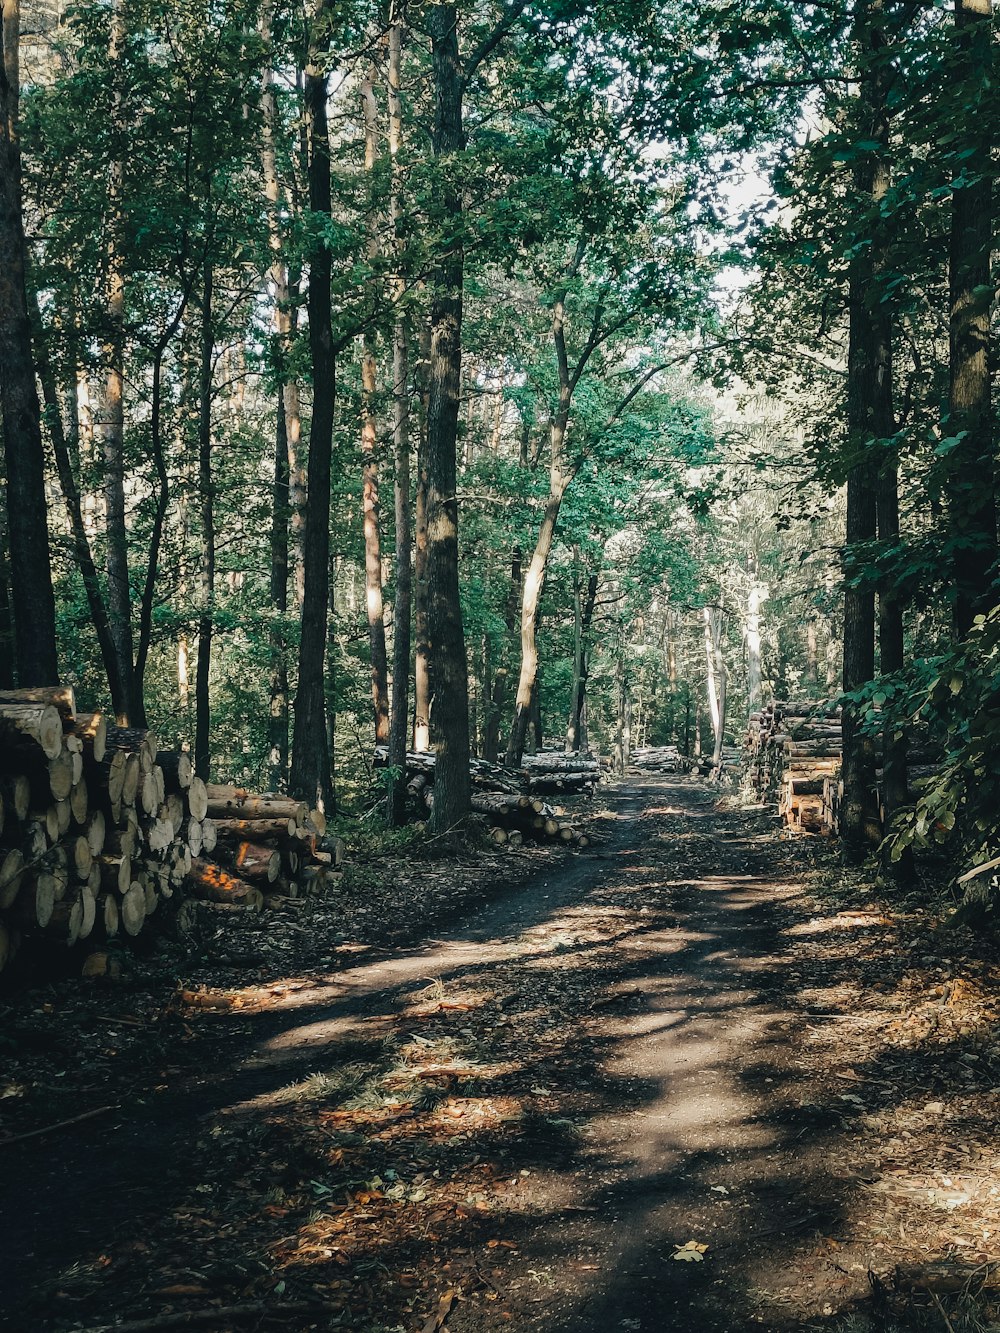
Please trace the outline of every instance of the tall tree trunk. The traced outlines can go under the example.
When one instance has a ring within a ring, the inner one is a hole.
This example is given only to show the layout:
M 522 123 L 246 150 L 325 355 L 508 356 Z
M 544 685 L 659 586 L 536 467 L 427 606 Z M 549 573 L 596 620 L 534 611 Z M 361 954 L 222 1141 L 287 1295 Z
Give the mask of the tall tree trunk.
M 761 629 L 760 625 L 761 607 L 767 596 L 767 588 L 759 582 L 756 557 L 752 557 L 751 584 L 748 594 L 746 632 L 747 658 L 747 694 L 748 710 L 751 714 L 760 710 L 762 702 Z
M 327 809 L 334 807 L 325 694 L 325 670 L 329 590 L 329 523 L 332 444 L 336 388 L 332 324 L 332 260 L 322 235 L 331 211 L 331 159 L 327 114 L 328 80 L 324 65 L 327 35 L 322 31 L 326 13 L 326 0 L 318 0 L 314 10 L 314 32 L 304 81 L 309 154 L 308 171 L 310 206 L 319 235 L 311 250 L 308 295 L 309 336 L 313 385 L 313 405 L 310 443 L 302 623 L 289 791 L 295 796 Z
M 871 543 L 877 534 L 877 443 L 892 436 L 891 323 L 888 308 L 876 287 L 877 271 L 876 253 L 883 240 L 876 207 L 887 186 L 885 151 L 859 153 L 852 177 L 857 207 L 868 217 L 869 245 L 854 245 L 849 271 L 849 333 L 847 403 L 848 440 L 852 464 L 847 478 L 846 559 L 858 543 Z M 862 709 L 849 701 L 843 707 L 843 797 L 840 832 L 846 858 L 860 860 L 882 839 L 875 785 L 875 748 L 872 739 L 860 733 Z M 887 71 L 881 0 L 868 0 L 858 11 L 855 34 L 861 67 L 858 119 L 859 135 L 884 145 L 888 142 L 884 90 Z M 863 688 L 873 680 L 875 669 L 875 596 L 872 588 L 847 586 L 845 591 L 843 684 L 845 695 Z
M 198 587 L 200 607 L 195 692 L 195 727 L 194 764 L 196 775 L 205 781 L 209 780 L 211 761 L 210 735 L 211 713 L 210 676 L 215 596 L 215 544 L 214 489 L 212 470 L 212 395 L 214 342 L 213 331 L 213 268 L 210 260 L 205 265 L 201 309 L 201 346 L 200 350 L 198 439 L 199 451 L 199 491 L 201 518 L 201 552 Z
M 18 132 L 20 0 L 1 0 L 0 29 L 2 36 L 2 63 L 0 67 L 0 367 L 0 403 L 6 471 L 6 499 L 9 547 L 13 574 L 12 587 L 17 672 L 21 685 L 58 684 L 54 597 L 52 585 L 45 491 L 44 458 L 27 301 L 27 264 L 22 205 L 20 152 Z
M 106 534 L 106 567 L 109 619 L 118 660 L 118 674 L 126 684 L 127 711 L 117 714 L 120 725 L 145 726 L 144 705 L 135 672 L 125 495 L 124 416 L 125 287 L 121 236 L 123 225 L 121 210 L 122 164 L 113 158 L 109 166 L 108 213 L 105 290 L 107 335 L 102 348 L 106 370 L 99 419 L 95 432 L 103 448 Z M 117 68 L 124 47 L 125 35 L 120 0 L 112 0 L 108 59 L 114 81 L 119 77 Z M 120 95 L 113 95 L 112 121 L 120 120 Z
M 272 499 L 270 597 L 273 621 L 269 634 L 270 675 L 269 680 L 269 767 L 271 784 L 274 790 L 283 790 L 287 779 L 289 739 L 289 691 L 285 637 L 282 624 L 287 611 L 289 562 L 288 531 L 289 504 L 288 495 L 289 464 L 283 392 L 279 390 L 277 402 Z
M 397 773 L 388 793 L 388 822 L 398 827 L 406 822 L 406 777 L 405 766 L 408 732 L 409 673 L 412 608 L 409 410 L 409 339 L 407 323 L 402 307 L 406 286 L 404 274 L 398 269 L 392 286 L 396 312 L 393 330 L 393 427 L 396 600 L 394 610 L 392 698 L 391 702 L 388 763 Z M 402 179 L 399 159 L 402 143 L 401 66 L 404 21 L 404 0 L 392 0 L 390 15 L 388 77 L 387 82 L 390 162 L 392 171 L 389 217 L 393 227 L 397 264 L 401 263 L 404 240 L 399 234 L 402 211 Z
M 429 750 L 432 685 L 428 616 L 428 585 L 427 562 L 428 544 L 427 499 L 429 483 L 427 437 L 428 409 L 428 380 L 430 357 L 430 328 L 428 324 L 421 331 L 419 378 L 421 382 L 421 406 L 417 456 L 417 473 L 414 512 L 415 537 L 414 548 L 414 616 L 415 647 L 414 660 L 414 716 L 413 743 L 416 750 Z
M 627 640 L 623 623 L 619 628 L 616 679 L 616 724 L 613 763 L 615 773 L 619 776 L 623 776 L 630 761 L 631 745 L 632 703 L 627 658 Z
M 721 767 L 725 731 L 728 687 L 728 675 L 721 646 L 722 618 L 721 610 L 714 606 L 704 606 L 703 611 L 704 637 L 707 663 L 707 698 L 714 739 L 713 756 L 713 769 L 718 771 Z
M 589 574 L 585 597 L 578 577 L 574 593 L 574 666 L 569 725 L 567 731 L 566 746 L 567 752 L 578 752 L 588 749 L 586 697 L 586 688 L 589 675 L 589 638 L 595 607 L 599 579 L 597 574 Z
M 954 621 L 957 635 L 965 637 L 975 618 L 993 605 L 990 592 L 997 569 L 997 524 L 993 417 L 991 411 L 990 323 L 992 300 L 990 265 L 993 224 L 992 106 L 996 95 L 993 78 L 992 0 L 956 0 L 954 48 L 957 59 L 956 80 L 961 89 L 964 106 L 960 156 L 952 202 L 949 268 L 950 302 L 950 388 L 947 436 L 964 436 L 946 456 L 955 590 Z
M 10 579 L 6 505 L 0 505 L 0 688 L 13 688 L 16 683 L 14 672 L 15 652 L 14 629 L 11 610 Z
M 362 397 L 361 447 L 363 470 L 362 484 L 366 606 L 369 635 L 370 670 L 376 745 L 387 744 L 389 736 L 388 666 L 383 600 L 378 458 L 375 407 L 377 380 L 374 333 L 369 329 L 364 333 L 361 363 Z M 361 93 L 365 132 L 365 169 L 370 181 L 374 172 L 377 154 L 377 110 L 374 89 L 374 70 L 362 83 Z M 369 218 L 367 251 L 369 262 L 374 263 L 379 255 L 378 220 L 372 207 Z
M 289 521 L 293 521 L 296 601 L 301 605 L 305 490 L 301 472 L 301 424 L 298 383 L 289 367 L 294 322 L 291 285 L 284 250 L 280 217 L 281 190 L 276 148 L 280 125 L 273 67 L 270 59 L 263 75 L 261 157 L 265 197 L 268 205 L 268 238 L 271 255 L 270 278 L 274 291 L 274 358 L 278 371 L 279 392 L 276 414 L 274 472 L 272 502 L 270 596 L 274 622 L 269 633 L 269 768 L 271 785 L 281 791 L 287 782 L 289 747 L 289 693 L 287 645 L 281 623 L 288 609 Z M 261 36 L 266 46 L 271 40 L 272 5 L 266 5 L 261 18 Z M 296 475 L 293 516 L 292 474 Z
M 483 756 L 487 761 L 495 763 L 499 754 L 500 732 L 509 678 L 509 656 L 512 650 L 522 589 L 522 553 L 519 545 L 512 549 L 509 584 L 505 607 L 505 623 L 506 633 L 500 660 L 493 677 L 489 714 L 485 731 Z
M 582 361 L 572 374 L 569 369 L 565 337 L 565 308 L 566 290 L 562 289 L 553 305 L 552 334 L 559 378 L 559 399 L 550 427 L 550 470 L 549 493 L 534 551 L 525 576 L 521 612 L 521 661 L 514 715 L 506 753 L 507 766 L 518 766 L 522 760 L 532 697 L 538 671 L 537 622 L 542 592 L 562 500 L 573 476 L 573 471 L 565 458 L 565 446 L 573 392 L 583 366 Z M 579 247 L 572 269 L 577 270 L 583 254 Z
M 46 422 L 73 542 L 74 556 L 80 572 L 116 715 L 128 711 L 127 685 L 118 672 L 119 661 L 112 638 L 106 605 L 84 520 L 80 491 L 73 459 L 64 429 L 56 377 L 49 353 L 36 295 L 33 289 L 29 295 L 38 376 L 42 387 Z
M 463 307 L 464 243 L 462 236 L 462 198 L 458 159 L 464 147 L 462 108 L 464 77 L 459 61 L 457 5 L 436 3 L 427 9 L 426 26 L 431 37 L 435 110 L 432 143 L 436 164 L 434 212 L 437 225 L 446 227 L 449 240 L 439 240 L 431 281 L 431 337 L 428 408 L 427 576 L 429 640 L 432 652 L 436 750 L 435 795 L 431 826 L 438 834 L 464 823 L 470 808 L 468 677 L 459 583 L 457 472 L 457 435 L 461 373 L 461 336 Z

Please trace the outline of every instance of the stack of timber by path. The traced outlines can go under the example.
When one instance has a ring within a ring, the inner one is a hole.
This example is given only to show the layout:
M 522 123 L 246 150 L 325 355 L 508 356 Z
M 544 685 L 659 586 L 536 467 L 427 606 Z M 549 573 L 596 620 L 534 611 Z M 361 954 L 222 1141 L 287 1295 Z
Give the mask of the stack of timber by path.
M 259 909 L 272 900 L 325 891 L 336 881 L 344 850 L 338 839 L 327 840 L 324 816 L 282 796 L 257 796 L 233 787 L 209 786 L 196 777 L 187 752 L 161 750 L 152 730 L 110 726 L 100 713 L 79 713 L 71 686 L 0 691 L 0 971 L 7 966 L 28 940 L 36 947 L 24 955 L 81 945 L 100 951 L 143 935 L 165 916 L 182 929 L 203 902 L 208 910 Z M 85 974 L 100 975 L 100 968 L 90 961 Z
M 590 839 L 563 811 L 547 803 L 543 795 L 558 791 L 570 794 L 591 794 L 601 775 L 600 762 L 590 756 L 570 755 L 553 751 L 529 757 L 519 769 L 507 769 L 475 758 L 470 763 L 473 811 L 484 818 L 490 827 L 489 837 L 495 844 L 516 848 L 526 840 L 557 842 L 581 848 L 589 845 Z M 407 787 L 413 817 L 424 819 L 433 806 L 435 755 L 430 751 L 408 752 L 406 763 Z M 384 765 L 388 759 L 385 747 L 377 747 L 375 763 Z

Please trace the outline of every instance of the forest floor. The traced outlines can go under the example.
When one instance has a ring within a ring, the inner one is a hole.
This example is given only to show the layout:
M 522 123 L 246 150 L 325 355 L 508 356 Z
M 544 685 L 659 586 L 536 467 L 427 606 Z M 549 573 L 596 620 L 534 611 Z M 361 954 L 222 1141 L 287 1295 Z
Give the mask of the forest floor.
M 236 926 L 192 955 L 146 958 L 116 986 L 56 980 L 0 1000 L 0 1327 L 11 1330 L 399 1330 L 403 1333 L 561 1333 L 929 1328 L 955 1333 L 1000 1327 L 989 1297 L 1000 1250 L 1000 1028 L 1000 971 L 995 944 L 945 930 L 917 900 L 895 901 L 841 871 L 828 844 L 784 837 L 769 812 L 728 805 L 695 779 L 637 779 L 602 796 L 590 820 L 599 837 L 588 851 L 383 862 L 346 880 L 342 898 Z M 11 1137 L 95 1112 L 33 1139 Z

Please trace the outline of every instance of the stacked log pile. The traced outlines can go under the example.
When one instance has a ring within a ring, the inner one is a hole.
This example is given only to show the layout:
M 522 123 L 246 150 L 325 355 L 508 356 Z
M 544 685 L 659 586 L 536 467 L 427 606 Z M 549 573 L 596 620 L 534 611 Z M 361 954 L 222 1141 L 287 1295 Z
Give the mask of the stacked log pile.
M 208 786 L 195 776 L 188 753 L 161 750 L 152 731 L 111 726 L 100 713 L 78 713 L 71 686 L 0 691 L 0 971 L 10 961 L 25 938 L 62 946 L 139 937 L 168 899 L 177 907 L 189 896 L 226 907 L 261 908 L 271 896 L 323 891 L 334 877 L 343 852 L 338 843 L 325 843 L 323 816 L 283 797 L 258 797 L 231 787 Z
M 591 794 L 600 777 L 600 765 L 596 759 L 553 752 L 544 752 L 528 758 L 519 769 L 506 769 L 479 759 L 470 760 L 470 774 L 473 788 L 472 809 L 490 824 L 490 838 L 495 844 L 517 848 L 526 840 L 558 842 L 575 847 L 589 846 L 590 838 L 575 826 L 562 810 L 547 803 L 543 795 L 558 792 L 573 794 Z M 414 751 L 406 754 L 407 788 L 414 817 L 425 818 L 433 807 L 434 752 Z M 384 746 L 376 749 L 376 763 L 384 765 L 388 759 Z
M 633 749 L 630 756 L 630 763 L 634 767 L 647 772 L 669 774 L 686 772 L 691 762 L 686 756 L 682 756 L 676 744 L 657 747 L 644 747 Z
M 825 704 L 776 701 L 750 717 L 746 741 L 748 783 L 763 800 L 776 799 L 779 813 L 789 827 L 798 831 L 831 834 L 838 832 L 841 789 L 842 730 L 839 709 Z

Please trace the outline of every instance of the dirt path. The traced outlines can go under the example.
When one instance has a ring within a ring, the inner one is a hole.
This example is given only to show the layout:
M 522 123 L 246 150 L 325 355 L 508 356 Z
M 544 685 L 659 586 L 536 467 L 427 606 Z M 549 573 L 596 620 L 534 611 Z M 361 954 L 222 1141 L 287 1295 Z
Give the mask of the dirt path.
M 507 1328 L 560 1332 L 824 1328 L 869 1291 L 870 1252 L 852 1232 L 866 1171 L 853 1120 L 869 1087 L 852 1069 L 832 1088 L 828 1061 L 807 1057 L 823 977 L 804 975 L 799 941 L 816 907 L 800 882 L 812 855 L 806 843 L 780 843 L 762 813 L 718 813 L 705 787 L 682 779 L 635 785 L 615 793 L 605 841 L 472 912 L 442 936 L 318 977 L 303 954 L 300 980 L 275 989 L 270 1003 L 237 1016 L 205 1013 L 187 1064 L 180 1048 L 163 1052 L 175 1074 L 109 1116 L 6 1151 L 0 1185 L 4 1328 L 113 1328 L 116 1319 L 171 1312 L 220 1331 L 232 1327 L 492 1333 Z

